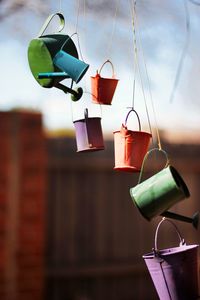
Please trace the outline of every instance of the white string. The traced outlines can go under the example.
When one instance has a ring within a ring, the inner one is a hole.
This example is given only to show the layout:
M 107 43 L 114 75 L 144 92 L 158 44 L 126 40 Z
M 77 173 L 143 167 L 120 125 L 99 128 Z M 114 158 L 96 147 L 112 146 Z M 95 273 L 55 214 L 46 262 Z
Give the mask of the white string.
M 184 0 L 185 15 L 186 21 L 186 37 L 185 42 L 180 59 L 177 70 L 173 86 L 170 97 L 170 101 L 169 101 L 171 104 L 174 98 L 175 94 L 180 78 L 180 77 L 182 70 L 185 57 L 186 56 L 189 45 L 190 33 L 190 17 L 187 2 L 187 0 Z
M 113 43 L 113 39 L 116 27 L 116 21 L 119 7 L 120 1 L 121 0 L 117 0 L 115 11 L 113 22 L 112 30 L 110 38 L 108 44 L 106 55 L 107 55 L 106 57 L 108 58 L 111 52 L 112 47 Z
M 158 143 L 158 148 L 161 149 L 162 149 L 160 137 L 158 127 L 156 115 L 154 103 L 152 95 L 150 86 L 150 82 L 148 73 L 147 66 L 146 62 L 142 45 L 141 38 L 139 30 L 138 31 L 138 35 L 139 39 L 138 40 L 140 45 L 142 56 L 143 61 L 144 63 L 145 71 L 147 79 L 147 81 L 150 97 L 152 108 L 154 116 L 156 131 Z M 135 21 L 138 28 L 139 26 L 139 24 L 138 19 L 136 14 L 135 17 Z
M 144 88 L 142 78 L 142 76 L 139 64 L 138 51 L 136 33 L 135 27 L 136 9 L 136 1 L 133 2 L 135 3 L 131 3 L 132 7 L 131 12 L 132 10 L 132 24 L 133 30 L 134 46 L 134 50 L 135 66 L 135 70 L 137 66 L 137 68 L 139 75 L 140 82 L 142 90 L 144 101 L 146 111 L 149 127 L 149 128 L 152 135 L 151 123 L 150 125 L 150 119 L 148 111 L 146 97 L 144 92 Z M 134 88 L 135 90 L 135 87 Z

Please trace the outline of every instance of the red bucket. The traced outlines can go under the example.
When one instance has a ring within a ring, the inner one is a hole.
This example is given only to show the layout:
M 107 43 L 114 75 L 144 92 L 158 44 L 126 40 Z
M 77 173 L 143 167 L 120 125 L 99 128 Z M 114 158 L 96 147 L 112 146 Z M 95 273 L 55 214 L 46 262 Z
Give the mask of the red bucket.
M 133 108 L 128 113 L 125 122 L 125 126 L 123 123 L 121 129 L 122 130 L 114 131 L 114 147 L 115 161 L 115 165 L 114 169 L 117 170 L 131 172 L 139 172 L 141 168 L 144 157 L 148 150 L 149 145 L 152 135 L 149 133 L 141 131 L 141 127 L 139 117 L 137 113 Z M 133 131 L 128 129 L 126 125 L 129 114 L 134 111 L 138 119 L 139 127 L 139 131 Z
M 118 79 L 115 78 L 114 72 L 114 68 L 112 63 L 110 62 L 112 61 L 107 60 L 102 66 L 100 69 L 99 74 L 97 70 L 97 73 L 95 77 L 91 77 L 92 100 L 94 103 L 107 105 L 111 105 L 112 100 L 115 92 L 116 87 L 118 83 Z M 104 78 L 100 76 L 100 73 L 103 67 L 106 63 L 110 63 L 112 67 L 113 75 L 112 73 L 112 78 Z

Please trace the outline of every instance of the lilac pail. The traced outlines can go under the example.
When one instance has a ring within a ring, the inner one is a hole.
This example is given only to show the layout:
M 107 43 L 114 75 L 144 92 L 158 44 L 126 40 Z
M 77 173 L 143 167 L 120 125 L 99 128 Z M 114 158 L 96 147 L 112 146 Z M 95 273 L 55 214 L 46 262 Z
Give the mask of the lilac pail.
M 195 300 L 199 298 L 198 287 L 198 281 L 199 277 L 198 270 L 198 249 L 199 245 L 186 245 L 175 225 L 169 220 L 164 218 L 158 225 L 156 232 L 155 239 L 155 248 L 153 252 L 143 255 L 143 258 L 145 262 L 149 272 L 158 295 L 160 300 Z M 180 246 L 161 250 L 157 250 L 157 238 L 158 230 L 161 224 L 165 219 L 175 226 L 177 232 L 180 239 Z

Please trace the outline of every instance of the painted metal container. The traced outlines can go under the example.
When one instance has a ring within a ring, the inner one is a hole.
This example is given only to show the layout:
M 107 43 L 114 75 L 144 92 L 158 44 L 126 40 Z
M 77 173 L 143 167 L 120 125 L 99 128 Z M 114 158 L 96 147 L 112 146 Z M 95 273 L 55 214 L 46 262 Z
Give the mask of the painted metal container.
M 151 177 L 140 183 L 144 169 L 144 164 L 149 154 L 158 149 L 154 148 L 149 151 L 145 156 L 141 170 L 139 179 L 139 183 L 134 187 L 130 188 L 130 194 L 133 201 L 136 206 L 144 217 L 148 220 L 150 220 L 155 217 L 162 214 L 175 204 L 184 199 L 190 196 L 189 191 L 184 181 L 176 169 L 168 164 L 168 157 L 165 151 L 159 150 L 166 155 L 167 159 L 167 166 L 163 169 Z
M 56 86 L 62 80 L 70 76 L 64 72 L 59 72 L 61 71 L 58 67 L 53 64 L 53 59 L 58 52 L 61 48 L 67 53 L 73 57 L 78 58 L 78 53 L 75 45 L 71 38 L 68 35 L 59 33 L 64 29 L 65 23 L 64 16 L 60 13 L 56 13 L 51 15 L 47 18 L 38 35 L 38 37 L 30 41 L 28 48 L 28 58 L 29 66 L 33 76 L 36 80 L 42 87 L 49 88 Z M 46 29 L 51 21 L 55 16 L 59 16 L 60 26 L 57 33 L 43 35 Z M 41 74 L 49 74 L 51 75 L 46 77 Z
M 149 272 L 158 295 L 160 300 L 197 300 L 199 297 L 198 284 L 199 278 L 198 251 L 199 245 L 186 245 L 184 240 L 181 235 L 174 223 L 165 218 L 161 220 L 157 227 L 155 237 L 155 247 L 153 251 L 142 256 L 145 262 Z M 163 221 L 167 221 L 174 225 L 175 228 L 180 240 L 180 247 L 174 247 L 161 250 L 158 250 L 157 243 L 158 230 Z
M 141 131 L 141 126 L 139 116 L 135 110 L 131 109 L 128 113 L 126 117 L 125 124 L 126 125 L 122 124 L 121 130 L 115 131 L 113 132 L 114 136 L 114 146 L 115 164 L 114 168 L 115 170 L 131 172 L 139 172 L 141 168 L 144 157 L 148 150 L 148 149 L 152 135 L 149 133 Z M 127 128 L 127 121 L 129 116 L 131 112 L 135 113 L 138 119 L 139 127 L 139 131 L 132 131 Z
M 99 73 L 97 70 L 96 76 L 92 77 L 91 78 L 92 101 L 98 104 L 111 105 L 114 94 L 119 80 L 115 78 L 114 69 L 113 65 L 110 60 L 106 60 L 101 67 Z M 110 78 L 105 78 L 100 75 L 101 72 L 106 63 L 110 63 L 112 68 L 112 77 Z
M 101 125 L 101 118 L 99 117 L 89 117 L 88 114 L 88 109 L 85 109 L 84 114 L 85 118 L 83 119 L 77 120 L 73 122 L 75 127 L 76 137 L 77 148 L 77 152 L 86 152 L 93 151 L 104 150 L 104 146 L 103 135 Z
M 80 81 L 87 71 L 89 67 L 89 65 L 66 52 L 62 50 L 60 50 L 55 56 L 53 60 L 54 65 L 55 65 L 61 70 L 65 72 L 71 79 L 77 83 Z

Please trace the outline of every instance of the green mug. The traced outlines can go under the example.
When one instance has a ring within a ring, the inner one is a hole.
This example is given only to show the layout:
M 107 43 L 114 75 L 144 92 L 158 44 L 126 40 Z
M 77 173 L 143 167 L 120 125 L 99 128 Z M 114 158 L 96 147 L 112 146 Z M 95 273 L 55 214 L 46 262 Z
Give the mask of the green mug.
M 159 215 L 164 215 L 168 213 L 168 217 L 170 217 L 170 212 L 166 212 L 170 207 L 182 200 L 190 196 L 189 191 L 184 181 L 180 175 L 177 171 L 173 166 L 169 165 L 169 160 L 166 152 L 160 149 L 153 148 L 145 155 L 141 169 L 139 180 L 138 184 L 134 187 L 130 188 L 130 194 L 133 201 L 136 206 L 139 210 L 142 215 L 148 220 L 150 220 L 155 217 Z M 142 182 L 141 183 L 142 174 L 144 169 L 144 165 L 147 158 L 151 152 L 156 150 L 160 151 L 164 153 L 167 159 L 167 163 L 163 169 L 149 178 Z M 171 213 L 175 216 L 177 214 Z

